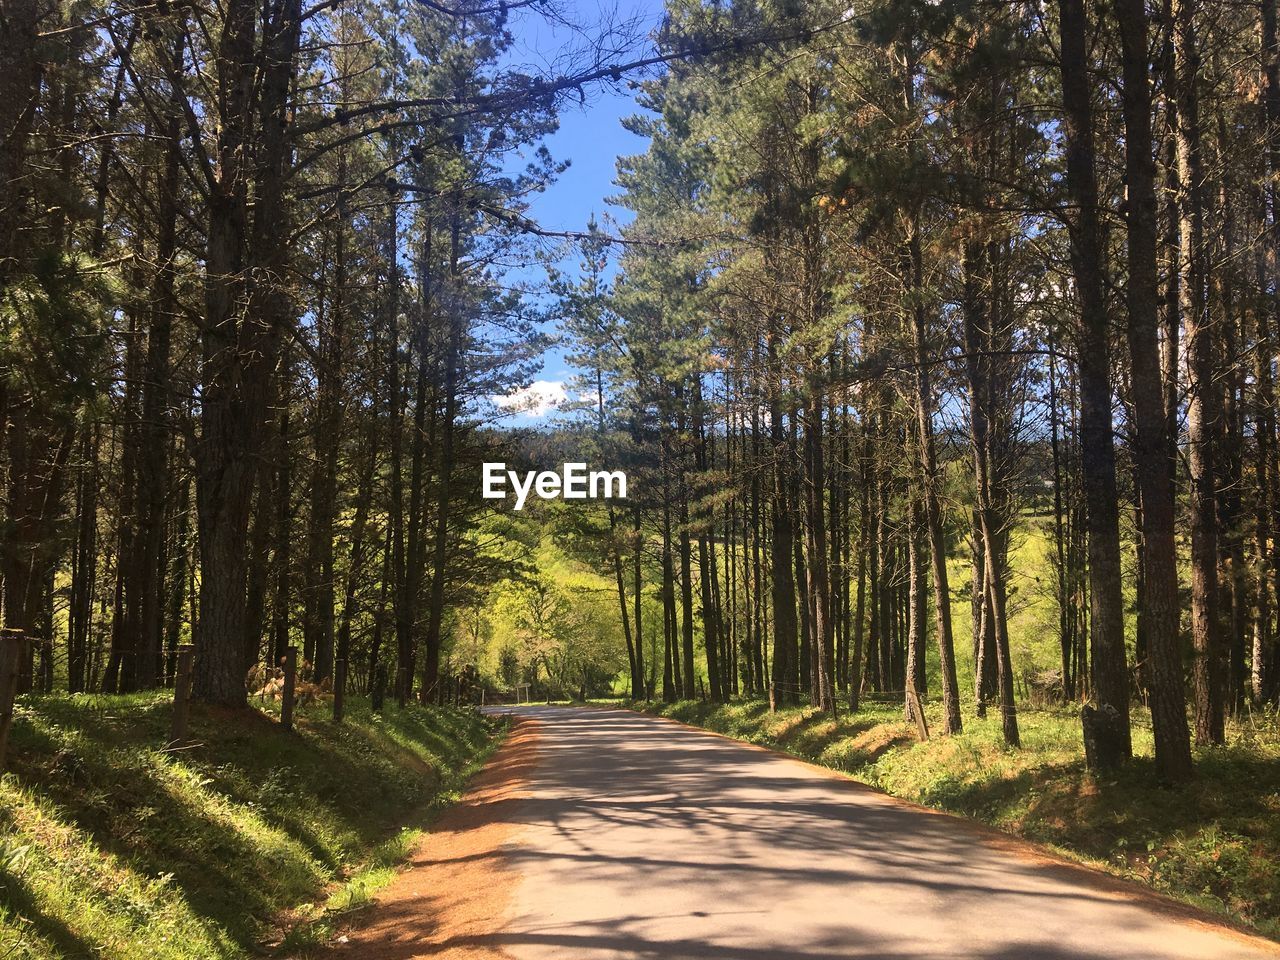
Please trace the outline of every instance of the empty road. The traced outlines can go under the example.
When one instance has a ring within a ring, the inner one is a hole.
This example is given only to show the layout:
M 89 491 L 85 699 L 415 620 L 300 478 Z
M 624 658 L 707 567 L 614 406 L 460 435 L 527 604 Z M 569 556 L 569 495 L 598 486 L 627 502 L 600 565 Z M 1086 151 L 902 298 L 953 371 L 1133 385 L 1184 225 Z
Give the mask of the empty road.
M 518 799 L 473 802 L 446 846 L 475 831 L 476 822 L 502 819 L 502 840 L 487 852 L 425 854 L 398 894 L 404 909 L 384 917 L 383 950 L 369 942 L 353 952 L 368 957 L 505 956 L 523 960 L 612 960 L 616 958 L 714 958 L 718 960 L 828 960 L 835 957 L 887 960 L 1076 960 L 1254 960 L 1280 957 L 1280 948 L 1195 919 L 1134 886 L 1037 855 L 1035 850 L 973 823 L 915 808 L 814 766 L 663 720 L 620 710 L 520 707 L 519 738 L 533 743 L 533 758 L 522 761 Z M 421 934 L 410 931 L 415 916 L 438 895 L 485 861 L 500 861 L 505 883 L 478 883 L 502 894 L 491 925 L 450 932 L 448 918 Z

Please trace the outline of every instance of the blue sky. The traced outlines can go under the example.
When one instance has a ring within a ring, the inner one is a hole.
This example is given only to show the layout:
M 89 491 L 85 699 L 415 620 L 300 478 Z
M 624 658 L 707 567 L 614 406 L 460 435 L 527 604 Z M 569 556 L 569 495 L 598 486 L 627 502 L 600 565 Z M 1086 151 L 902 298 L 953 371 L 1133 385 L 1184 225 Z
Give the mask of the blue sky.
M 604 86 L 589 91 L 585 105 L 569 104 L 561 114 L 559 130 L 543 142 L 556 160 L 570 160 L 571 166 L 554 185 L 532 199 L 529 215 L 545 228 L 555 230 L 582 230 L 593 214 L 601 221 L 608 214 L 625 223 L 625 211 L 610 207 L 605 200 L 615 192 L 614 182 L 616 157 L 643 151 L 647 142 L 623 129 L 620 121 L 638 109 L 625 83 L 617 91 Z M 556 73 L 556 61 L 570 53 L 603 23 L 632 21 L 646 32 L 659 23 L 663 7 L 662 0 L 647 0 L 617 5 L 597 0 L 566 0 L 557 8 L 578 30 L 552 23 L 535 12 L 512 13 L 511 27 L 516 42 L 508 57 L 513 65 L 550 75 Z M 551 385 L 562 384 L 570 373 L 559 350 L 547 353 L 544 368 L 537 378 Z M 545 418 L 523 415 L 510 418 L 510 426 L 530 425 Z M 555 394 L 555 386 L 547 386 L 543 392 Z

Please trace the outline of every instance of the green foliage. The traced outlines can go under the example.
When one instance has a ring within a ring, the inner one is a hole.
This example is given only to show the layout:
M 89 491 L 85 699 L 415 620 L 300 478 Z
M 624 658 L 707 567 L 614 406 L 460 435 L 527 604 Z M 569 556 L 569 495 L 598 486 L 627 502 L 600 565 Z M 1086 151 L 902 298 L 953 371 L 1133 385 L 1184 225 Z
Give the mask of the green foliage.
M 61 405 L 90 398 L 98 388 L 104 360 L 105 342 L 103 319 L 122 299 L 122 286 L 116 273 L 83 257 L 51 250 L 41 252 L 28 263 L 29 270 L 0 288 L 0 369 L 10 381 L 9 388 L 36 398 L 43 409 L 57 409 Z
M 191 730 L 197 746 L 179 752 L 156 749 L 168 730 L 168 695 L 32 699 L 22 707 L 14 732 L 12 773 L 0 783 L 0 955 L 25 958 L 236 958 L 272 939 L 283 910 L 292 910 L 288 944 L 317 940 L 331 915 L 364 903 L 417 836 L 401 827 L 407 817 L 420 818 L 449 797 L 485 753 L 495 734 L 494 723 L 471 712 L 414 706 L 379 716 L 359 700 L 348 706 L 348 721 L 337 728 L 317 713 L 302 715 L 296 733 L 287 733 L 263 714 L 195 710 Z
M 548 535 L 529 554 L 534 572 L 496 587 L 486 614 L 491 624 L 489 648 L 483 667 L 508 687 L 519 682 L 533 684 L 535 697 L 578 699 L 610 692 L 615 677 L 627 667 L 612 581 L 565 554 L 558 541 Z M 571 511 L 549 504 L 537 508 L 547 513 Z

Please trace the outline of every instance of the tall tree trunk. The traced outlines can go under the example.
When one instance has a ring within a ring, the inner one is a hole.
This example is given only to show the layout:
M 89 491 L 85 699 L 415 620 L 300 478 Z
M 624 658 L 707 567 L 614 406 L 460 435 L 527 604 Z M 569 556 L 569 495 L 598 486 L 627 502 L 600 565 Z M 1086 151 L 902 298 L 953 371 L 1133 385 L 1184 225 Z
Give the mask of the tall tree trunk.
M 671 544 L 671 526 L 669 506 L 664 501 L 662 563 L 662 597 L 664 616 L 664 626 L 663 702 L 673 702 L 679 699 L 682 693 L 677 675 L 678 665 L 677 643 L 678 639 L 674 568 Z
M 1193 678 L 1197 744 L 1224 742 L 1223 668 L 1222 631 L 1219 623 L 1218 536 L 1215 472 L 1215 439 L 1220 413 L 1219 385 L 1215 382 L 1216 344 L 1208 312 L 1207 285 L 1208 274 L 1204 224 L 1204 172 L 1201 152 L 1198 91 L 1200 60 L 1193 5 L 1185 0 L 1173 0 L 1174 64 L 1177 104 L 1175 135 L 1180 186 L 1179 211 L 1181 234 L 1181 309 L 1186 341 L 1188 388 L 1188 458 L 1191 487 L 1190 497 L 1192 606 Z
M 1049 354 L 1049 394 L 1054 496 L 1054 533 L 1059 639 L 1064 700 L 1069 702 L 1075 698 L 1075 687 L 1073 674 L 1074 656 L 1074 634 L 1072 629 L 1070 579 L 1068 568 L 1068 545 L 1063 493 L 1064 483 L 1063 457 L 1060 426 L 1056 345 L 1051 332 L 1048 344 Z
M 774 635 L 770 697 L 771 709 L 796 703 L 793 675 L 796 640 L 796 598 L 794 574 L 794 532 L 789 504 L 791 483 L 787 436 L 784 423 L 780 393 L 782 388 L 780 365 L 777 352 L 778 329 L 776 317 L 767 339 L 769 390 L 769 416 L 773 466 L 773 486 L 771 508 L 772 532 L 771 547 L 772 601 L 774 620 Z
M 451 212 L 450 231 L 449 272 L 451 285 L 451 301 L 449 305 L 444 362 L 444 386 L 442 431 L 437 482 L 433 568 L 427 630 L 425 640 L 424 699 L 437 697 L 441 643 L 441 630 L 445 606 L 446 569 L 448 563 L 452 484 L 455 461 L 455 428 L 459 410 L 461 377 L 460 371 L 465 333 L 465 320 L 461 313 L 463 301 L 460 286 L 460 210 Z
M 642 591 L 643 584 L 642 571 L 643 545 L 641 508 L 638 499 L 633 508 L 633 529 L 634 551 L 633 574 L 633 596 L 635 627 L 635 635 L 638 647 L 643 641 Z M 651 694 L 646 680 L 646 700 L 650 698 Z
M 317 320 L 318 337 L 317 390 L 312 430 L 314 454 L 311 475 L 304 590 L 304 648 L 313 659 L 313 683 L 332 677 L 335 620 L 334 529 L 337 507 L 338 458 L 341 446 L 342 398 L 345 345 L 347 268 L 346 230 L 343 218 L 339 217 L 334 227 L 333 272 L 328 308 Z M 340 188 L 345 180 L 345 164 L 340 161 L 337 179 Z
M 808 563 L 812 597 L 814 654 L 812 660 L 815 670 L 813 686 L 816 691 L 815 706 L 824 711 L 835 710 L 835 697 L 830 669 L 830 652 L 833 641 L 831 596 L 827 533 L 823 495 L 827 482 L 823 435 L 823 390 L 811 378 L 805 430 L 805 485 L 807 509 Z
M 871 552 L 870 536 L 872 527 L 870 512 L 870 487 L 866 478 L 869 444 L 866 438 L 867 428 L 865 422 L 862 427 L 864 434 L 861 479 L 861 497 L 856 564 L 856 596 L 853 615 L 849 686 L 849 707 L 851 712 L 858 712 L 863 682 L 865 600 L 866 594 L 866 572 L 868 557 Z
M 973 278 L 982 255 L 972 243 L 965 245 L 966 292 L 964 314 L 966 362 L 970 385 L 970 420 L 974 458 L 978 524 L 983 547 L 984 607 L 982 644 L 985 649 L 989 629 L 994 648 L 984 652 L 984 666 L 988 657 L 995 661 L 1004 739 L 1009 746 L 1021 745 L 1014 697 L 1006 605 L 1004 530 L 996 500 L 991 416 L 993 403 L 990 369 L 995 357 L 991 341 L 996 306 L 994 294 L 986 298 L 984 310 L 977 293 Z
M 275 508 L 274 480 L 271 459 L 266 456 L 265 445 L 264 454 L 257 467 L 255 484 L 257 488 L 250 529 L 246 586 L 246 607 L 244 653 L 246 663 L 255 664 L 260 660 L 262 653 L 262 639 L 264 632 Z
M 223 7 L 222 29 L 213 71 L 219 91 L 218 132 L 208 198 L 200 437 L 195 449 L 200 556 L 200 615 L 193 692 L 200 699 L 229 706 L 244 706 L 246 667 L 244 651 L 248 525 L 253 487 L 253 467 L 267 426 L 280 334 L 292 321 L 287 295 L 276 279 L 284 274 L 289 224 L 283 186 L 292 157 L 288 105 L 300 34 L 300 1 L 282 0 L 269 6 L 264 18 L 259 5 L 243 0 L 231 0 Z M 264 19 L 262 49 L 255 48 L 258 19 Z
M 694 631 L 691 541 L 689 531 L 690 517 L 688 503 L 688 492 L 684 479 L 685 471 L 677 466 L 679 492 L 678 529 L 677 543 L 680 574 L 681 645 L 680 645 L 682 689 L 683 699 L 692 699 L 696 696 L 694 665 Z
M 68 625 L 68 692 L 81 692 L 87 690 L 89 652 L 92 618 L 92 603 L 97 581 L 98 552 L 98 528 L 97 524 L 100 438 L 100 426 L 96 423 L 86 422 L 81 429 L 81 443 L 76 486 L 76 531 L 72 562 Z
M 1256 362 L 1258 419 L 1255 428 L 1258 446 L 1259 499 L 1257 540 L 1260 557 L 1258 628 L 1255 635 L 1251 679 L 1255 699 L 1280 701 L 1280 632 L 1262 610 L 1264 601 L 1271 600 L 1273 610 L 1280 605 L 1280 538 L 1275 535 L 1280 512 L 1280 460 L 1277 456 L 1274 383 L 1272 369 L 1275 331 L 1280 320 L 1280 301 L 1273 295 L 1258 307 Z M 1264 153 L 1267 184 L 1262 205 L 1266 243 L 1256 256 L 1257 287 L 1264 292 L 1280 267 L 1280 36 L 1277 0 L 1262 0 L 1261 54 L 1266 146 Z
M 925 306 L 921 301 L 924 281 L 921 245 L 918 224 L 913 221 L 908 239 L 908 262 L 913 304 L 911 312 L 915 366 L 915 405 L 918 451 L 921 466 L 924 518 L 930 549 L 936 628 L 944 711 L 944 733 L 955 734 L 962 731 L 962 726 L 952 630 L 946 536 L 938 487 L 940 483 L 933 427 L 933 390 L 930 369 L 931 359 L 925 325 Z
M 276 445 L 274 523 L 275 545 L 273 552 L 275 580 L 272 603 L 271 654 L 270 663 L 273 668 L 281 665 L 290 641 L 292 570 L 292 518 L 293 514 L 292 463 L 290 451 L 291 431 L 291 416 L 289 407 L 286 403 L 280 411 L 275 441 Z M 289 370 L 287 357 L 284 369 Z
M 357 586 L 368 558 L 368 547 L 366 533 L 373 496 L 373 483 L 377 462 L 377 430 L 370 430 L 366 460 L 360 471 L 355 498 L 355 511 L 349 535 L 350 542 L 342 608 L 335 634 L 335 663 L 340 662 L 350 667 L 350 649 L 352 628 L 357 600 Z
M 133 691 L 137 676 L 136 664 L 138 632 L 136 619 L 137 605 L 133 602 L 138 583 L 136 539 L 132 534 L 137 525 L 137 463 L 141 453 L 140 433 L 139 390 L 142 378 L 142 344 L 138 306 L 135 302 L 127 308 L 129 330 L 124 349 L 123 371 L 125 382 L 120 404 L 118 433 L 119 463 L 119 478 L 116 508 L 116 558 L 111 629 L 110 650 L 103 678 L 103 692 L 124 693 Z M 140 246 L 141 240 L 135 237 L 135 247 Z M 133 278 L 137 281 L 139 271 L 135 270 Z
M 386 253 L 388 264 L 387 295 L 387 406 L 389 437 L 389 488 L 390 586 L 396 646 L 396 667 L 394 690 L 398 705 L 403 707 L 412 693 L 415 659 L 413 601 L 410 597 L 407 570 L 403 478 L 404 398 L 401 369 L 400 311 L 398 253 L 399 234 L 397 205 L 393 198 L 388 210 Z
M 912 693 L 917 694 L 923 703 L 926 692 L 926 653 L 927 629 L 926 622 L 928 603 L 926 595 L 927 585 L 926 563 L 923 557 L 922 517 L 918 499 L 913 497 L 908 500 L 907 542 L 908 564 L 908 632 L 906 666 L 906 691 L 905 716 L 907 721 L 915 721 L 912 706 Z
M 1128 678 L 1125 655 L 1118 512 L 1112 415 L 1111 348 L 1105 297 L 1102 226 L 1099 218 L 1092 93 L 1088 64 L 1086 16 L 1083 0 L 1063 0 L 1060 4 L 1061 64 L 1066 140 L 1067 189 L 1076 212 L 1071 227 L 1071 255 L 1081 313 L 1078 347 L 1081 407 L 1081 463 L 1089 523 L 1090 623 L 1093 668 L 1092 689 L 1101 711 L 1110 716 L 1112 737 L 1097 761 L 1105 766 L 1131 757 Z
M 720 646 L 722 639 L 716 607 L 717 575 L 714 562 L 714 555 L 709 542 L 709 533 L 714 532 L 714 510 L 710 508 L 699 508 L 698 563 L 704 646 L 707 668 L 707 680 L 711 701 L 728 701 L 727 691 L 722 687 Z M 695 465 L 700 475 L 705 476 L 710 466 L 708 459 L 701 376 L 695 372 L 693 390 L 693 424 L 695 436 Z
M 176 278 L 178 195 L 181 166 L 181 93 L 173 83 L 164 129 L 165 157 L 157 192 L 157 271 L 152 285 L 145 376 L 141 392 L 140 448 L 137 484 L 138 526 L 135 543 L 137 554 L 134 569 L 136 574 L 137 630 L 136 686 L 140 689 L 154 688 L 164 676 L 163 647 L 166 499 L 170 492 L 169 448 L 170 356 L 173 319 L 177 311 Z M 184 31 L 178 30 L 168 67 L 171 78 L 181 73 L 184 56 Z
M 176 485 L 176 504 L 171 513 L 174 523 L 175 531 L 169 579 L 169 590 L 166 601 L 165 652 L 166 658 L 165 679 L 166 685 L 172 685 L 176 670 L 177 650 L 184 620 L 184 608 L 187 604 L 187 578 L 191 563 L 191 536 L 190 497 L 191 483 L 189 477 L 183 472 Z M 194 615 L 186 618 L 189 624 L 194 624 Z

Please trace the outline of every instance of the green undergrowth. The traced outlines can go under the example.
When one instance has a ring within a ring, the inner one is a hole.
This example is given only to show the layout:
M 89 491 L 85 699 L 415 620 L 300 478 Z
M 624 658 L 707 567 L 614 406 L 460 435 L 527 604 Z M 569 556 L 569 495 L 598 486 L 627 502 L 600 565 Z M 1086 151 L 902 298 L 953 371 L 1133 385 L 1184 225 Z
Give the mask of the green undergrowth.
M 192 747 L 165 752 L 171 697 L 164 694 L 30 698 L 20 703 L 10 750 L 9 772 L 0 781 L 0 959 L 87 958 L 182 960 L 241 957 L 262 952 L 293 957 L 323 939 L 335 914 L 358 906 L 388 879 L 436 808 L 448 803 L 498 739 L 498 723 L 471 711 L 414 706 L 374 714 L 360 699 L 349 704 L 347 722 L 334 726 L 322 704 L 303 712 L 291 734 L 265 713 L 195 707 L 191 721 Z
M 1004 746 L 998 716 L 980 720 L 966 715 L 963 734 L 918 742 L 914 727 L 906 724 L 899 704 L 872 704 L 836 720 L 811 708 L 790 708 L 771 713 L 761 701 L 722 705 L 687 700 L 673 704 L 638 704 L 634 706 L 837 769 L 904 799 L 968 816 L 1151 886 L 1170 895 L 1237 920 L 1280 940 L 1280 734 L 1274 716 L 1233 724 L 1229 746 L 1196 751 L 1197 777 L 1190 785 L 1170 789 L 1155 785 L 1150 730 L 1139 724 L 1134 731 L 1136 759 L 1121 772 L 1097 778 L 1085 768 L 1078 718 L 1071 710 L 1042 710 L 1020 714 L 1021 750 Z M 935 733 L 942 719 L 937 703 L 926 710 Z

